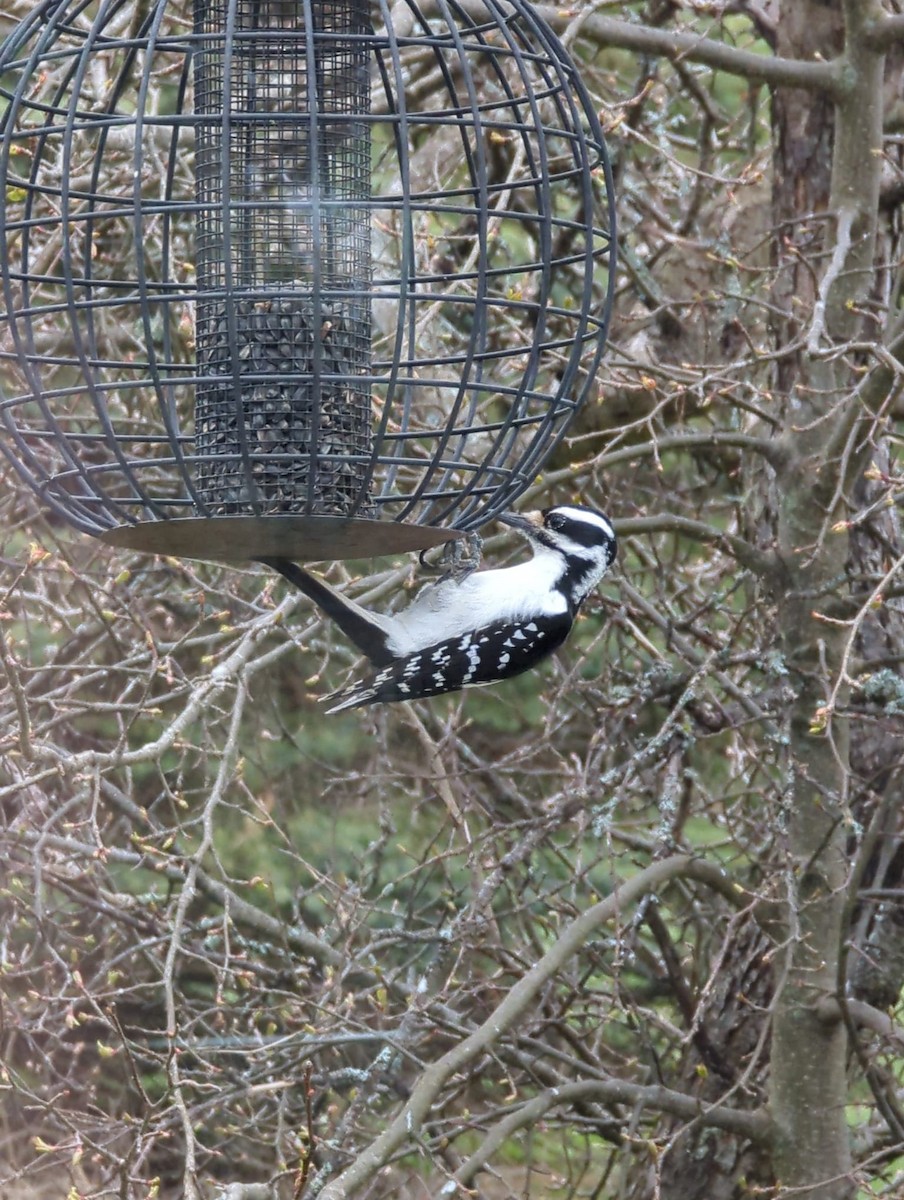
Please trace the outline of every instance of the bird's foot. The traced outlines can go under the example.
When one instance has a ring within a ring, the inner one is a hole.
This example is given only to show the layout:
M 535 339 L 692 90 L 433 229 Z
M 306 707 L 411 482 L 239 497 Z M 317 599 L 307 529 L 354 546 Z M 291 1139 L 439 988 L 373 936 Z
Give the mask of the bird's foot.
M 441 572 L 441 579 L 451 579 L 459 583 L 479 567 L 481 561 L 483 540 L 476 531 L 469 531 L 463 537 L 444 544 L 439 555 L 431 560 L 427 555 L 431 552 L 427 550 L 420 552 L 419 561 L 422 567 L 427 570 Z

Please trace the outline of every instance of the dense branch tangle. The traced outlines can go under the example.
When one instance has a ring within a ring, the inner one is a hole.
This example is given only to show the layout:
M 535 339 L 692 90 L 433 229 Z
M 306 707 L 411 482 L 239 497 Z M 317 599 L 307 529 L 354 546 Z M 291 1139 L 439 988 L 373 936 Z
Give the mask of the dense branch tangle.
M 614 339 L 598 394 L 527 499 L 530 505 L 581 499 L 608 509 L 621 525 L 621 570 L 550 670 L 468 698 L 326 721 L 315 705 L 354 659 L 303 603 L 257 573 L 114 555 L 49 525 L 12 479 L 4 479 L 0 756 L 2 1059 L 0 1157 L 9 1175 L 85 1196 L 256 1196 L 591 1195 L 646 1200 L 658 1194 L 733 1197 L 741 1186 L 814 1200 L 901 1189 L 900 990 L 902 675 L 899 476 L 891 461 L 901 357 L 898 217 L 882 201 L 902 181 L 897 134 L 881 135 L 899 87 L 897 4 L 788 4 L 683 4 L 543 9 L 580 60 L 615 150 L 624 255 Z M 398 604 L 416 572 L 404 561 L 328 571 L 367 605 Z M 515 548 L 488 528 L 484 553 L 496 562 Z M 800 1101 L 802 1087 L 819 1094 L 825 1114 Z

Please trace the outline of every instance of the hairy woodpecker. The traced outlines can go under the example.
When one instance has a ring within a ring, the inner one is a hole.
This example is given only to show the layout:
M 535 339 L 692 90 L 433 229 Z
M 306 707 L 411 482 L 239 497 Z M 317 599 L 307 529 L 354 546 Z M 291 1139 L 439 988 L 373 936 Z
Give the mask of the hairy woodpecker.
M 475 571 L 459 581 L 446 577 L 424 587 L 405 611 L 393 616 L 373 614 L 288 559 L 260 558 L 294 584 L 327 614 L 377 669 L 370 676 L 325 698 L 332 703 L 328 713 L 375 703 L 411 700 L 501 681 L 530 669 L 557 649 L 567 637 L 581 604 L 615 559 L 617 542 L 613 528 L 606 516 L 585 507 L 559 506 L 527 514 L 503 513 L 498 519 L 526 537 L 534 553 L 530 560 L 510 567 Z

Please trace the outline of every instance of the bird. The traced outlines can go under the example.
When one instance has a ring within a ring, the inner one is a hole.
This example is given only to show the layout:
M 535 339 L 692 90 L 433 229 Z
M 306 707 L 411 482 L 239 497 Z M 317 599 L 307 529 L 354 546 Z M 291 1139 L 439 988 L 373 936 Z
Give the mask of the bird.
M 323 698 L 330 714 L 367 705 L 413 700 L 500 682 L 531 669 L 559 648 L 568 636 L 581 605 L 615 560 L 618 540 L 609 518 L 588 506 L 564 505 L 522 514 L 506 511 L 496 518 L 526 539 L 532 551 L 531 559 L 508 567 L 476 570 L 460 579 L 448 575 L 420 590 L 413 602 L 398 615 L 372 613 L 288 558 L 262 557 L 258 561 L 278 572 L 317 605 L 368 659 L 375 670 L 368 676 Z

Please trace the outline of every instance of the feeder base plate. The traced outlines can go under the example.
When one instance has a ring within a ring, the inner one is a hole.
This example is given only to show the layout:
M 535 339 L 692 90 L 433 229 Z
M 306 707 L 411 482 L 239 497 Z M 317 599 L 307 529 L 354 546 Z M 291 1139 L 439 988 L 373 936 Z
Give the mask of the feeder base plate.
M 312 516 L 274 515 L 265 517 L 220 516 L 213 518 L 177 518 L 116 527 L 99 535 L 100 540 L 114 546 L 160 555 L 221 562 L 243 562 L 265 557 L 281 557 L 300 562 L 331 561 L 372 557 L 425 550 L 462 537 L 462 531 L 365 519 Z

